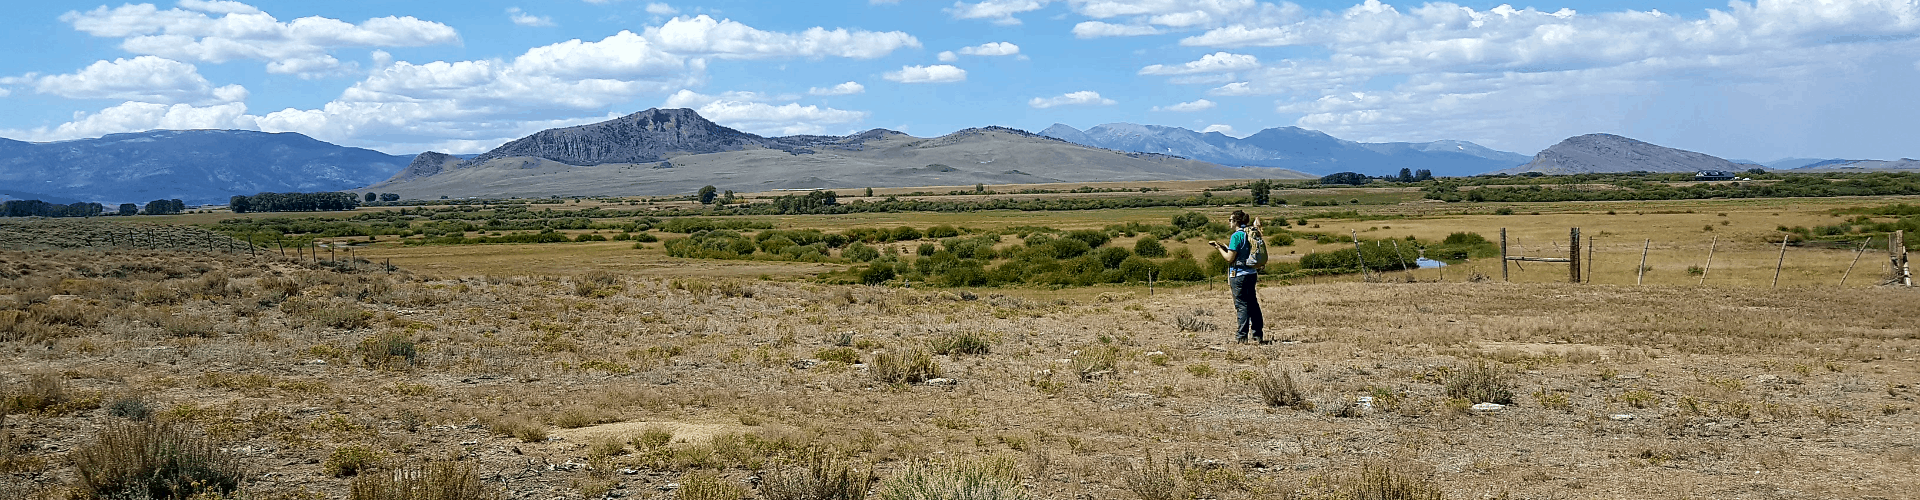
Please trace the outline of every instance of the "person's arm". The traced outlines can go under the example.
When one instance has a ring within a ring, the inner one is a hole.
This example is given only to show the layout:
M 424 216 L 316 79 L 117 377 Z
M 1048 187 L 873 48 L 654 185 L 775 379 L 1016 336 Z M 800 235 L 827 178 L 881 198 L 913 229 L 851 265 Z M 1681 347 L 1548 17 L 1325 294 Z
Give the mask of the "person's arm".
M 1214 248 L 1220 254 L 1222 258 L 1230 262 L 1234 259 L 1234 254 L 1233 250 L 1215 241 L 1210 241 L 1207 243 Z
M 1230 263 L 1234 262 L 1237 255 L 1235 244 L 1245 244 L 1240 241 L 1244 237 L 1237 229 L 1227 245 L 1221 245 L 1214 241 L 1207 242 L 1216 249 L 1224 259 Z

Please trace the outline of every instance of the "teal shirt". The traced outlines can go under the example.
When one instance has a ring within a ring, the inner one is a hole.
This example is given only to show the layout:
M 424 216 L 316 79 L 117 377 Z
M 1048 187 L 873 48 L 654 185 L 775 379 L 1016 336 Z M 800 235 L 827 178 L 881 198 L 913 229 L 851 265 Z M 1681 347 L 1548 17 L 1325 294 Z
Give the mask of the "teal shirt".
M 1234 256 L 1229 267 L 1229 277 L 1235 277 L 1250 274 L 1254 274 L 1258 271 L 1250 267 L 1236 264 L 1245 261 L 1251 251 L 1251 246 L 1248 240 L 1246 230 L 1240 229 L 1233 233 L 1226 247 L 1232 251 Z

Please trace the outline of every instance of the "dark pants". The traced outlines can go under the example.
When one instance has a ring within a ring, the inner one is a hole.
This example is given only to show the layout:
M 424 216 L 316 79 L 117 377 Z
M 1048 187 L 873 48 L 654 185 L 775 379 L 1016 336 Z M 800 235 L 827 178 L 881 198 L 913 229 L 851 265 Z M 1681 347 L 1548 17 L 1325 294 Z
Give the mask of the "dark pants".
M 1250 331 L 1253 341 L 1263 341 L 1264 322 L 1258 302 L 1256 290 L 1257 273 L 1229 278 L 1229 284 L 1238 318 L 1237 321 L 1236 340 L 1243 341 L 1248 340 Z

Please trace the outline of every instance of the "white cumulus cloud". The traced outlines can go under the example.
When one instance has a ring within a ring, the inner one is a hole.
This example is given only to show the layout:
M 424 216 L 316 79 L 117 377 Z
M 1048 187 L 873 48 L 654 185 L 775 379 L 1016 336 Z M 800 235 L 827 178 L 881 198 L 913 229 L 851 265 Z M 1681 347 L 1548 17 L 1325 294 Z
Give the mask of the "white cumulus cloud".
M 1157 64 L 1144 67 L 1138 73 L 1142 75 L 1186 75 L 1200 73 L 1212 73 L 1241 71 L 1258 68 L 1260 64 L 1256 56 L 1243 54 L 1236 54 L 1225 52 L 1219 52 L 1204 56 L 1200 59 L 1176 66 L 1169 66 Z
M 550 27 L 556 25 L 549 16 L 536 16 L 525 12 L 518 7 L 510 7 L 506 11 L 511 21 L 516 25 L 534 27 Z
M 828 88 L 814 87 L 809 89 L 808 94 L 818 96 L 830 96 L 860 94 L 864 92 L 865 87 L 857 82 L 849 81 Z
M 959 59 L 958 55 L 952 51 L 943 51 L 936 54 L 936 59 L 942 62 L 954 62 Z
M 237 102 L 201 107 L 183 103 L 172 105 L 141 102 L 127 102 L 95 112 L 77 114 L 75 120 L 50 128 L 44 127 L 27 130 L 0 130 L 0 135 L 31 141 L 58 141 L 101 136 L 105 134 L 163 129 L 176 130 L 199 129 L 257 129 L 252 116 L 246 115 L 247 105 Z
M 903 83 L 943 83 L 956 82 L 965 80 L 967 72 L 963 69 L 950 65 L 932 65 L 930 66 L 904 66 L 898 71 L 885 73 L 882 77 L 888 80 Z
M 1078 38 L 1086 39 L 1108 37 L 1153 35 L 1161 33 L 1160 29 L 1146 25 L 1130 25 L 1114 24 L 1098 21 L 1085 21 L 1075 25 L 1071 32 Z
M 648 27 L 644 36 L 669 52 L 690 56 L 699 55 L 738 59 L 785 57 L 839 57 L 869 59 L 884 56 L 900 48 L 921 46 L 917 39 L 903 32 L 881 32 L 813 27 L 798 33 L 784 33 L 759 30 L 732 20 L 715 20 L 705 14 L 690 18 L 675 18 L 658 27 Z
M 304 17 L 285 22 L 246 4 L 228 1 L 181 1 L 180 8 L 161 10 L 150 4 L 128 4 L 113 8 L 102 6 L 88 12 L 70 11 L 59 18 L 76 29 L 97 37 L 122 38 L 121 48 L 132 53 L 186 61 L 218 63 L 244 59 L 268 62 L 268 72 L 308 75 L 340 70 L 343 64 L 330 54 L 332 50 L 350 47 L 405 47 L 460 43 L 456 30 L 441 23 L 420 20 L 409 16 L 372 18 L 358 24 L 318 16 Z
M 1205 133 L 1210 132 L 1218 132 L 1228 136 L 1239 137 L 1234 129 L 1231 125 L 1219 124 L 1213 124 L 1204 128 L 1201 132 Z
M 1154 111 L 1183 112 L 1196 112 L 1214 108 L 1217 103 L 1204 99 L 1200 99 L 1192 102 L 1184 102 L 1164 107 L 1158 106 L 1151 109 Z
M 1373 0 L 1328 13 L 1251 16 L 1180 40 L 1181 45 L 1201 47 L 1310 47 L 1326 53 L 1234 68 L 1236 80 L 1209 91 L 1210 95 L 1284 95 L 1275 112 L 1302 115 L 1296 124 L 1355 139 L 1411 136 L 1463 138 L 1528 151 L 1564 137 L 1629 122 L 1644 114 L 1618 102 L 1650 102 L 1667 90 L 1700 85 L 1726 85 L 1721 99 L 1793 94 L 1816 80 L 1840 88 L 1855 86 L 1878 55 L 1911 54 L 1920 35 L 1920 3 L 1905 1 L 1766 0 L 1754 3 L 1736 2 L 1698 17 L 1652 11 L 1577 12 L 1566 9 L 1547 11 L 1503 5 L 1484 11 L 1441 1 L 1400 8 Z M 1148 66 L 1141 74 L 1198 74 L 1206 59 L 1180 66 Z M 1551 108 L 1581 119 L 1539 120 Z M 1389 89 L 1370 84 L 1384 78 L 1395 82 Z M 1512 129 L 1512 123 L 1531 123 L 1523 130 Z
M 669 16 L 678 14 L 679 10 L 665 3 L 650 3 L 645 6 L 645 11 L 650 14 L 664 16 Z
M 1045 98 L 1034 97 L 1029 101 L 1029 105 L 1034 108 L 1043 109 L 1061 106 L 1081 106 L 1098 105 L 1103 106 L 1117 104 L 1115 100 L 1104 98 L 1094 91 L 1083 91 L 1069 92 L 1060 96 Z
M 131 59 L 116 59 L 112 61 L 98 61 L 75 73 L 40 77 L 34 80 L 36 92 L 76 99 L 110 99 L 163 104 L 186 103 L 203 105 L 244 101 L 249 93 L 241 85 L 214 86 L 198 72 L 195 65 L 153 56 L 139 56 Z
M 945 11 L 957 19 L 984 19 L 1000 25 L 1018 25 L 1022 22 L 1012 15 L 1041 9 L 1054 0 L 985 0 L 977 3 L 957 2 Z
M 959 54 L 977 56 L 1007 56 L 1018 55 L 1020 52 L 1020 47 L 1012 43 L 1006 42 L 990 42 L 982 45 L 965 47 L 958 50 Z
M 792 103 L 774 104 L 765 101 L 778 99 L 752 92 L 728 92 L 717 95 L 705 95 L 683 89 L 670 96 L 663 105 L 672 108 L 692 108 L 702 116 L 717 123 L 740 130 L 765 135 L 826 134 L 824 125 L 852 123 L 866 118 L 868 113 Z

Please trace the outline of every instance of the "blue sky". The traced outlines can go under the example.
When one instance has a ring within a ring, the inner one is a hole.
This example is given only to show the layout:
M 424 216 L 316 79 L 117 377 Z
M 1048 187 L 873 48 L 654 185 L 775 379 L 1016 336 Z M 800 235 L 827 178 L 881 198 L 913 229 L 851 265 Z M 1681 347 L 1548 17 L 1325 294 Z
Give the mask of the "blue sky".
M 1920 158 L 1920 3 L 1915 0 L 1710 2 L 1409 3 L 1229 0 L 855 0 L 802 2 L 593 0 L 473 0 L 454 2 L 189 0 L 157 3 L 18 2 L 10 7 L 0 42 L 13 50 L 0 59 L 0 137 L 47 142 L 150 129 L 225 128 L 299 132 L 327 141 L 404 155 L 429 150 L 474 154 L 541 129 L 598 121 L 652 107 L 689 107 L 724 125 L 762 134 L 842 134 L 887 127 L 927 138 L 974 126 L 1001 125 L 1037 131 L 1057 122 L 1084 128 L 1107 122 L 1162 124 L 1243 136 L 1271 126 L 1300 126 L 1359 141 L 1466 140 L 1528 155 L 1570 136 L 1601 131 L 1724 157 L 1764 161 L 1787 157 Z

